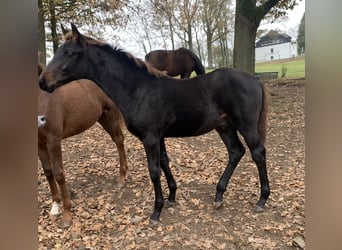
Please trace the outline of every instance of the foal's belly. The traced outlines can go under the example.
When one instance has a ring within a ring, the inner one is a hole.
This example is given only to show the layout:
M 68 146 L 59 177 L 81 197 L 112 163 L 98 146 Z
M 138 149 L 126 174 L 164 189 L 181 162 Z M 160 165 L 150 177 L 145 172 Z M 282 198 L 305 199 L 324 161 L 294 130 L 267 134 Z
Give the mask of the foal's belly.
M 179 119 L 176 119 L 174 123 L 167 129 L 165 133 L 165 137 L 182 137 L 195 136 L 207 133 L 221 125 L 224 121 L 224 117 L 216 112 L 208 112 L 199 116 L 193 116 L 189 115 Z

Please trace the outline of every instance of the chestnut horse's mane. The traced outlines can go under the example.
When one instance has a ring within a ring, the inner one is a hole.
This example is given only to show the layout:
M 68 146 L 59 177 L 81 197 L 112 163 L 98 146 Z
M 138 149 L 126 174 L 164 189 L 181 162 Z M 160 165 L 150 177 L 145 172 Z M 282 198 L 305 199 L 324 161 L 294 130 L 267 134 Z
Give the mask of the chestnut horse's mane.
M 153 66 L 149 63 L 142 60 L 133 56 L 131 53 L 123 51 L 123 50 L 117 47 L 113 47 L 107 43 L 95 39 L 84 35 L 82 35 L 85 39 L 88 44 L 90 45 L 94 45 L 102 47 L 111 51 L 121 58 L 128 62 L 130 64 L 138 68 L 146 69 L 146 70 L 149 74 L 153 75 L 158 78 L 162 77 L 167 75 L 167 72 L 163 71 L 160 71 Z M 64 33 L 64 37 L 65 41 L 72 39 L 73 35 L 71 31 L 66 31 L 68 32 Z

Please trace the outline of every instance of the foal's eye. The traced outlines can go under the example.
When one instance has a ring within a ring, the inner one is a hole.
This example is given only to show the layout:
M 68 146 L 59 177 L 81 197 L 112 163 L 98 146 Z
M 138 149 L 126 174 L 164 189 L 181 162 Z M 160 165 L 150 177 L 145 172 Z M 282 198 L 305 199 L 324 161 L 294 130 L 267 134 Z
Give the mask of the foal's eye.
M 65 51 L 64 54 L 64 56 L 71 57 L 72 57 L 73 53 L 70 51 Z

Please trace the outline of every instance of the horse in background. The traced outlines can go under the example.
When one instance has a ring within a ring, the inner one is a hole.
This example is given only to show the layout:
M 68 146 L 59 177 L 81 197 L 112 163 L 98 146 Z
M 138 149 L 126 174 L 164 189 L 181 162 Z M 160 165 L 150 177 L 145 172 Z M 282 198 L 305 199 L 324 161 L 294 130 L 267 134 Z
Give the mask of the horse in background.
M 205 74 L 205 69 L 200 59 L 191 51 L 185 48 L 180 48 L 176 50 L 157 50 L 149 52 L 145 57 L 145 61 L 151 64 L 156 68 L 161 71 L 166 71 L 169 76 L 176 76 L 181 75 L 181 78 L 189 78 L 192 72 L 195 71 L 197 75 Z
M 66 188 L 65 174 L 63 168 L 61 143 L 63 139 L 79 134 L 90 128 L 98 121 L 103 128 L 110 136 L 116 145 L 118 149 L 120 161 L 120 168 L 119 187 L 124 186 L 126 179 L 127 168 L 127 163 L 124 145 L 124 137 L 121 128 L 124 124 L 121 114 L 117 107 L 111 100 L 94 82 L 85 79 L 74 81 L 51 94 L 41 90 L 38 86 L 38 114 L 43 115 L 45 119 L 45 123 L 43 127 L 38 128 L 38 155 L 43 167 L 44 173 L 49 183 L 52 199 L 52 208 L 50 212 L 51 215 L 56 215 L 60 213 L 59 204 L 61 200 L 59 194 L 56 181 L 60 188 L 64 205 L 63 223 L 63 227 L 68 227 L 71 223 L 71 215 L 70 211 L 71 205 L 70 195 Z M 38 75 L 42 71 L 42 67 L 38 64 Z

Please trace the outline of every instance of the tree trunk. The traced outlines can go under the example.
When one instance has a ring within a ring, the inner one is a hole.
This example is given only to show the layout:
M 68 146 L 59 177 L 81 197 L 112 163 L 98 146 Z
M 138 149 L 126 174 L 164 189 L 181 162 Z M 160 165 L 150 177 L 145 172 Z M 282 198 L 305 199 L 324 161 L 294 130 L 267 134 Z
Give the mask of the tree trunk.
M 235 28 L 234 37 L 234 52 L 233 63 L 234 67 L 252 74 L 254 74 L 255 66 L 255 47 L 256 31 L 259 26 L 260 22 L 264 17 L 280 0 L 269 0 L 263 1 L 263 5 L 256 6 L 256 0 L 236 0 Z M 285 4 L 288 3 L 292 3 L 296 1 L 281 1 Z
M 44 18 L 43 9 L 42 0 L 38 0 L 38 63 L 43 64 L 45 67 L 46 63 L 46 52 L 45 35 L 45 31 Z
M 195 31 L 196 44 L 197 50 L 197 54 L 201 61 L 203 61 L 203 57 L 202 53 L 201 44 L 198 37 L 198 32 L 196 29 Z
M 222 65 L 219 66 L 221 67 L 229 67 L 229 52 L 226 38 L 223 38 L 223 37 L 219 40 L 220 46 L 220 48 L 222 56 Z
M 169 28 L 171 41 L 172 49 L 173 50 L 175 50 L 174 36 L 173 31 L 172 16 L 168 15 Z
M 58 44 L 59 38 L 57 34 L 57 24 L 56 13 L 54 1 L 49 1 L 49 6 L 50 18 L 50 22 L 51 34 L 53 46 L 53 51 L 55 54 L 58 48 Z
M 188 37 L 188 42 L 189 50 L 192 51 L 193 51 L 193 47 L 192 34 L 192 28 L 191 24 L 192 25 L 190 21 L 189 20 L 187 27 L 188 25 L 188 31 L 187 29 Z
M 249 73 L 254 74 L 255 64 L 255 46 L 256 32 L 258 25 L 255 25 L 255 23 L 240 13 L 236 13 L 235 20 L 235 25 L 234 48 L 234 59 L 233 66 L 241 70 Z
M 213 68 L 213 60 L 212 43 L 212 34 L 211 32 L 207 32 L 207 45 L 208 61 L 208 68 Z

